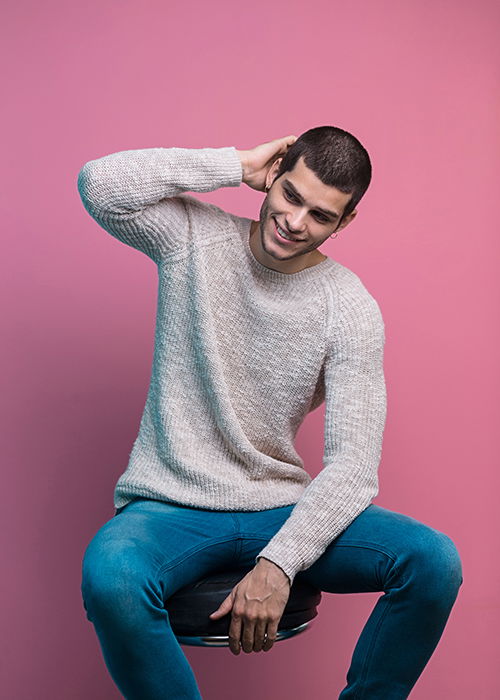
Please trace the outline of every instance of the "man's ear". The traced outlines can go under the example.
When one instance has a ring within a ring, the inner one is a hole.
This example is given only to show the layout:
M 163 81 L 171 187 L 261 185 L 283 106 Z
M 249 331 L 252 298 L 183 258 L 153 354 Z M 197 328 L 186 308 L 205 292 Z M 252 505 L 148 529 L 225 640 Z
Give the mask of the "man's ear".
M 266 177 L 266 187 L 269 188 L 271 187 L 274 181 L 279 170 L 280 165 L 283 158 L 281 157 L 274 161 L 269 170 Z
M 341 224 L 336 230 L 338 232 L 345 228 L 356 216 L 357 215 L 357 211 L 355 208 L 350 214 L 345 217 Z

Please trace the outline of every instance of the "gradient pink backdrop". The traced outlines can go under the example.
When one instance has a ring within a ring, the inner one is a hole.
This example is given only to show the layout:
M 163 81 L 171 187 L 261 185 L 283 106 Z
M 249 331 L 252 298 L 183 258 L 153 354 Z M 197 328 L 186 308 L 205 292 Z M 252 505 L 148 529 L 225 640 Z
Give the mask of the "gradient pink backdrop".
M 498 237 L 499 5 L 488 1 L 261 2 L 114 2 L 108 0 L 79 2 L 11 3 L 2 10 L 3 126 L 1 201 L 4 245 L 2 258 L 3 390 L 2 606 L 1 667 L 4 698 L 19 700 L 111 700 L 120 696 L 106 670 L 91 623 L 86 620 L 80 593 L 81 557 L 90 538 L 113 514 L 113 486 L 125 467 L 145 401 L 152 359 L 157 277 L 153 262 L 109 236 L 85 213 L 76 188 L 77 173 L 86 161 L 119 150 L 159 146 L 250 148 L 262 142 L 324 124 L 334 124 L 354 132 L 368 148 L 374 163 L 374 181 L 351 227 L 321 249 L 356 272 L 380 304 L 386 324 L 386 372 L 389 403 L 377 504 L 412 516 L 451 535 L 462 556 L 465 580 L 441 641 L 412 694 L 414 700 L 493 700 L 500 697 L 498 649 L 500 571 L 498 542 L 499 248 Z M 233 656 L 226 649 L 186 649 L 205 700 L 300 699 L 330 700 L 340 693 L 358 634 L 380 594 L 324 595 L 317 620 L 306 634 L 275 646 L 271 653 Z M 242 215 L 257 218 L 263 195 L 244 186 L 198 196 Z M 322 463 L 322 406 L 301 427 L 298 446 L 313 477 Z

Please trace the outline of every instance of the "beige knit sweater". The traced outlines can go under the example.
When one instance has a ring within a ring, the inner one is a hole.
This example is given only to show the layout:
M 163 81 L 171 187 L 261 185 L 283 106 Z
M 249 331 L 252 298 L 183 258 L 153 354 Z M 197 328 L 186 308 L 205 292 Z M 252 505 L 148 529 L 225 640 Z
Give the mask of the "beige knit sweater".
M 121 151 L 87 162 L 78 174 L 78 189 L 86 210 L 102 228 L 121 241 L 147 254 L 156 264 L 158 272 L 158 300 L 152 375 L 139 431 L 131 451 L 128 465 L 115 486 L 114 505 L 117 509 L 138 496 L 210 509 L 252 511 L 296 504 L 283 526 L 258 554 L 281 566 L 293 584 L 296 573 L 310 567 L 331 543 L 370 503 L 378 491 L 378 472 L 386 414 L 386 395 L 383 366 L 384 325 L 379 306 L 354 272 L 330 258 L 294 274 L 277 272 L 256 261 L 248 241 L 251 221 L 184 193 L 212 191 L 220 187 L 238 187 L 242 181 L 242 164 L 234 146 L 219 148 L 153 148 Z M 304 416 L 325 401 L 323 470 L 312 480 L 293 444 Z

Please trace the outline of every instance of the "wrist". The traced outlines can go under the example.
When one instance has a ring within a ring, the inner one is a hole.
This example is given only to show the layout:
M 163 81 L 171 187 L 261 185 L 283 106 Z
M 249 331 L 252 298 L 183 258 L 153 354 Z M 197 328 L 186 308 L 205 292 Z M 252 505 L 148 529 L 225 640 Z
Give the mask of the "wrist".
M 269 570 L 275 572 L 279 573 L 283 580 L 287 582 L 289 585 L 291 584 L 290 579 L 283 569 L 273 562 L 269 560 L 264 557 L 260 557 L 258 560 L 257 565 L 260 568 Z
M 240 159 L 240 160 L 242 167 L 242 182 L 246 184 L 246 180 L 248 173 L 248 166 L 247 153 L 246 151 L 238 150 L 236 148 L 236 152 Z

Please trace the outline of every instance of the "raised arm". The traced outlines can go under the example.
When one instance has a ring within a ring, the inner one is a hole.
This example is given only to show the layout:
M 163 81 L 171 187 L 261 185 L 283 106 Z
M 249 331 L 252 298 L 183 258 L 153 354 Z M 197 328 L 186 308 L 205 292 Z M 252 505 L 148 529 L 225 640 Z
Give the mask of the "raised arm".
M 180 195 L 186 191 L 207 192 L 223 187 L 239 186 L 242 181 L 243 170 L 240 156 L 233 145 L 228 147 L 193 149 L 175 147 L 169 148 L 153 148 L 121 151 L 87 162 L 78 174 L 78 190 L 85 208 L 101 227 L 124 243 L 142 251 L 157 263 L 166 255 L 184 245 L 189 223 L 185 200 Z
M 378 492 L 378 473 L 386 415 L 386 391 L 383 364 L 383 353 L 385 341 L 384 323 L 377 302 L 367 293 L 357 297 L 339 295 L 336 305 L 339 311 L 339 321 L 335 327 L 325 365 L 325 441 L 322 471 L 310 482 L 283 525 L 256 558 L 263 557 L 277 564 L 287 575 L 292 583 L 297 572 L 307 569 L 319 558 L 329 544 L 367 507 Z

